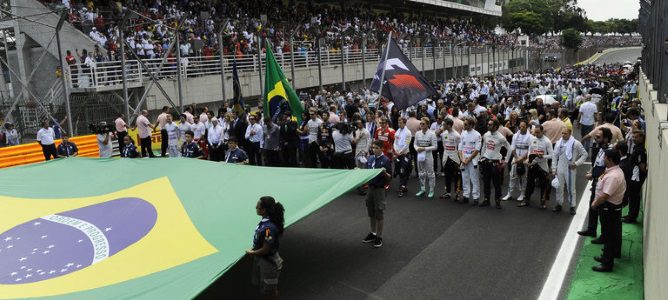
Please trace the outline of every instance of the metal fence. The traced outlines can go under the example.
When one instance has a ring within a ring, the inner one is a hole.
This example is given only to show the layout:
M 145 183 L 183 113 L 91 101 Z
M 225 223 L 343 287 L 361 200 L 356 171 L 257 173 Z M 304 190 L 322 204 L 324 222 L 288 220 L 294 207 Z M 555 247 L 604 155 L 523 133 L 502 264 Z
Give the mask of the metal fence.
M 640 0 L 641 6 L 639 16 L 639 29 L 643 40 L 642 57 L 642 67 L 644 72 L 655 86 L 658 92 L 658 98 L 660 102 L 665 103 L 668 101 L 668 7 L 668 1 L 650 0 Z
M 221 74 L 221 69 L 227 74 L 231 74 L 234 61 L 240 74 L 248 72 L 256 73 L 265 68 L 266 63 L 264 54 L 260 57 L 256 54 L 237 57 L 230 55 L 225 55 L 221 63 L 220 56 L 194 56 L 181 58 L 181 77 L 188 78 Z M 67 81 L 70 87 L 74 92 L 78 89 L 93 89 L 109 90 L 120 89 L 122 85 L 122 65 L 121 61 L 96 62 L 93 68 L 85 68 L 81 64 L 66 70 Z M 512 56 L 517 58 L 524 49 L 505 47 L 491 47 L 444 46 L 440 47 L 414 47 L 402 49 L 407 56 L 413 60 L 415 64 L 420 70 L 422 65 L 419 60 L 428 60 L 430 65 L 432 59 L 454 55 L 459 56 L 465 56 L 469 54 L 490 54 L 512 51 L 516 54 Z M 343 53 L 338 49 L 327 49 L 323 48 L 320 52 L 320 67 L 367 63 L 377 64 L 381 57 L 378 49 L 361 49 L 355 50 L 344 48 Z M 297 70 L 318 67 L 318 50 L 314 51 L 295 51 L 295 53 L 274 53 L 276 58 L 286 75 L 293 69 Z M 177 78 L 177 62 L 175 57 L 169 57 L 164 59 L 158 58 L 141 60 L 144 64 L 157 79 Z M 138 60 L 126 60 L 126 82 L 130 88 L 142 86 L 152 78 Z M 506 54 L 507 59 L 511 58 L 510 54 Z M 455 63 L 461 63 L 459 57 Z

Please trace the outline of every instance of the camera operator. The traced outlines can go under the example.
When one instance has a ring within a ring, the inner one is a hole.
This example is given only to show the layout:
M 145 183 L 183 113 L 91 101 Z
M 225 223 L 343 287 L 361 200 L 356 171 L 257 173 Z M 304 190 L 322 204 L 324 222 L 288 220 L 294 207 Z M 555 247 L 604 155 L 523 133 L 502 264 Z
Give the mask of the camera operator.
M 114 136 L 113 132 L 108 130 L 106 121 L 102 121 L 99 125 L 101 130 L 97 132 L 96 136 L 99 149 L 99 158 L 111 158 L 113 150 L 112 143 L 112 137 Z

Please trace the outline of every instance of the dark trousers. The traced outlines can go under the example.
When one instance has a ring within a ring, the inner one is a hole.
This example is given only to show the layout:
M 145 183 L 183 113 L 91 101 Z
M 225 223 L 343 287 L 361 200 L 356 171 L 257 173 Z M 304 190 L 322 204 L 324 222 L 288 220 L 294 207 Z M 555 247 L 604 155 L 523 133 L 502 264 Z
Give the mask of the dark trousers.
M 486 160 L 481 163 L 483 175 L 484 189 L 484 196 L 486 201 L 490 201 L 491 189 L 491 185 L 493 182 L 495 193 L 495 199 L 498 203 L 502 195 L 501 186 L 504 178 L 503 173 L 503 168 L 500 167 L 500 162 L 496 161 Z
M 412 167 L 410 155 L 406 154 L 399 156 L 395 158 L 395 173 L 400 179 L 400 188 L 406 188 L 412 169 Z
M 588 231 L 596 234 L 598 226 L 599 218 L 599 211 L 596 209 L 592 209 L 591 206 L 595 198 L 596 188 L 597 183 L 599 178 L 605 169 L 604 167 L 592 167 L 592 178 L 591 195 L 589 203 L 589 208 L 590 206 L 588 217 Z M 601 239 L 604 239 L 605 234 L 601 233 Z
M 333 162 L 332 164 L 334 169 L 354 169 L 355 167 L 354 156 L 352 150 L 351 152 L 345 153 L 334 153 L 333 158 Z
M 266 166 L 274 167 L 278 167 L 279 165 L 279 152 L 275 150 L 266 150 L 265 148 L 264 153 L 264 162 Z
M 628 218 L 635 221 L 639 215 L 641 196 L 641 192 L 642 184 L 641 182 L 629 181 L 628 201 L 629 209 Z
M 318 158 L 320 161 L 320 167 L 323 168 L 331 168 L 332 166 L 333 151 L 329 149 L 329 148 L 324 151 L 320 150 L 318 146 Z
M 437 150 L 432 152 L 434 167 L 434 172 L 437 174 L 445 171 L 443 169 L 442 160 L 444 151 L 443 142 L 438 140 L 437 145 Z M 440 164 L 440 169 L 439 167 Z
M 43 155 L 44 155 L 46 161 L 49 161 L 52 156 L 54 160 L 55 159 L 59 158 L 55 144 L 50 144 L 52 145 L 41 145 L 43 151 Z
M 141 138 L 140 141 L 142 157 L 147 157 L 147 155 L 152 158 L 156 157 L 153 152 L 152 149 L 151 137 L 150 136 L 145 138 Z
M 446 192 L 449 194 L 457 190 L 457 183 L 461 177 L 459 165 L 454 161 L 448 157 L 446 164 L 443 166 L 445 170 L 445 184 Z
M 222 161 L 224 158 L 224 151 L 222 145 L 217 147 L 212 146 L 214 145 L 209 144 L 208 146 L 209 152 L 209 160 L 213 161 L 218 162 Z
M 313 142 L 308 144 L 306 151 L 306 157 L 307 167 L 312 168 L 317 168 L 318 166 L 318 159 L 320 151 L 318 144 L 315 142 Z
M 168 141 L 168 134 L 166 129 L 161 129 L 161 156 L 163 157 L 167 157 Z
M 125 146 L 123 141 L 125 136 L 129 135 L 128 134 L 127 131 L 123 131 L 121 132 L 116 132 L 116 134 L 119 146 L 119 152 L 123 152 L 123 150 Z
M 621 255 L 622 232 L 621 211 L 621 206 L 616 206 L 607 202 L 602 204 L 600 210 L 602 235 L 605 236 L 602 259 L 601 263 L 605 266 L 613 266 L 615 255 Z
M 416 159 L 417 157 L 417 152 L 414 146 L 415 137 L 413 136 L 411 139 L 409 146 L 409 153 L 410 153 L 412 158 L 415 159 L 414 161 L 418 161 Z M 418 164 L 416 163 L 415 162 L 414 167 L 416 175 L 417 176 L 419 172 L 418 169 Z
M 262 159 L 260 150 L 260 143 L 258 142 L 248 142 L 247 146 L 248 148 L 247 155 L 248 153 L 249 160 L 249 164 L 252 165 L 262 166 Z
M 297 145 L 293 145 L 289 144 L 285 146 L 284 146 L 281 151 L 283 163 L 283 166 L 288 167 L 296 167 L 298 166 L 297 157 L 297 152 L 298 148 Z
M 543 170 L 540 166 L 536 165 L 531 165 L 528 170 L 527 177 L 527 185 L 525 191 L 525 201 L 529 204 L 532 195 L 537 184 L 540 188 L 540 195 L 542 199 L 546 189 L 546 185 L 548 185 L 547 178 L 547 172 Z

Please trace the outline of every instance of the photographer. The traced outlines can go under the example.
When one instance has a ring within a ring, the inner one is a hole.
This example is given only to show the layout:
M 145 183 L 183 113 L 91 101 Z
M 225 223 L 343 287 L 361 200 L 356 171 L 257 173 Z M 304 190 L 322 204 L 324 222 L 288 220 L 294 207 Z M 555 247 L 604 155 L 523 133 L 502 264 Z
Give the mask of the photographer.
M 113 132 L 108 130 L 107 123 L 103 120 L 99 125 L 100 132 L 98 131 L 96 136 L 99 149 L 99 158 L 111 158 L 113 150 L 112 145 L 112 140 Z

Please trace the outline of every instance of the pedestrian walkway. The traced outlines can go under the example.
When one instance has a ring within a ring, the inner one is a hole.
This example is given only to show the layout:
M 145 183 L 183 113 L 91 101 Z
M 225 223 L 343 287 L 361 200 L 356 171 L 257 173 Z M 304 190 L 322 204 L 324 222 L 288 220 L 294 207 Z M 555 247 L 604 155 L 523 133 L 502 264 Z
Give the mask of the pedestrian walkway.
M 613 273 L 600 273 L 592 271 L 591 267 L 598 264 L 592 257 L 601 255 L 601 245 L 590 244 L 591 238 L 586 238 L 580 253 L 576 269 L 567 299 L 572 300 L 585 299 L 589 300 L 596 299 L 621 299 L 628 300 L 643 299 L 644 295 L 643 284 L 643 226 L 641 222 L 637 224 L 623 224 L 622 245 L 622 259 L 615 259 L 615 268 Z M 628 214 L 628 206 L 623 211 L 623 215 Z M 642 210 L 638 220 L 643 220 Z

